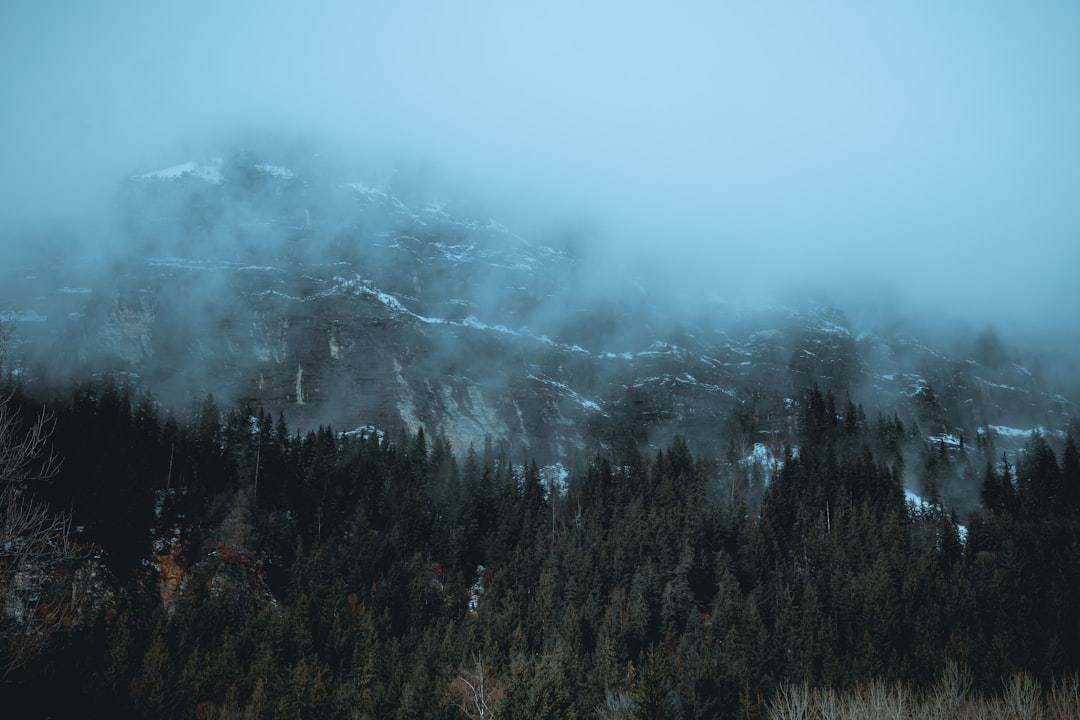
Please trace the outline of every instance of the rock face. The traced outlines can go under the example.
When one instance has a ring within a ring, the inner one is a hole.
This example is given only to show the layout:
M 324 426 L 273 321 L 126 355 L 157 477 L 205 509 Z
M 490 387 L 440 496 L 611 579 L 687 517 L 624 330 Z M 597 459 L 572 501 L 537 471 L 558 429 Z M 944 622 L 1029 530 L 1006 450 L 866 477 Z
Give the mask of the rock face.
M 603 268 L 584 268 L 570 251 L 520 237 L 493 221 L 477 221 L 373 187 L 241 158 L 183 165 L 128 180 L 119 197 L 125 224 L 105 273 L 80 277 L 77 263 L 58 273 L 31 268 L 23 275 L 35 291 L 13 286 L 1 306 L 17 319 L 25 369 L 68 367 L 82 374 L 112 373 L 180 409 L 206 393 L 284 413 L 295 428 L 330 423 L 337 431 L 365 426 L 442 434 L 458 452 L 492 441 L 508 443 L 516 461 L 574 459 L 624 445 L 663 446 L 679 433 L 699 452 L 723 456 L 731 447 L 794 434 L 802 393 L 812 384 L 863 405 L 868 415 L 895 413 L 930 437 L 1009 436 L 1010 428 L 1062 430 L 1077 406 L 992 346 L 978 359 L 932 351 L 909 338 L 886 338 L 852 327 L 843 315 L 826 307 L 743 309 L 693 298 L 675 301 L 636 281 L 606 278 Z M 605 276 L 602 292 L 590 286 Z

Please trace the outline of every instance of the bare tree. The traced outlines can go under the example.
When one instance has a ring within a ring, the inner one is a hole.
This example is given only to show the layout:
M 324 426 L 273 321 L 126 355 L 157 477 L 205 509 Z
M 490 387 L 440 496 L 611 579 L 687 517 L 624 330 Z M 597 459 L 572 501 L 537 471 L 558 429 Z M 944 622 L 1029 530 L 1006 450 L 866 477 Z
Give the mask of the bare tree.
M 817 716 L 822 720 L 846 720 L 846 716 L 845 703 L 835 690 L 828 688 L 816 690 L 814 696 L 817 706 Z
M 1000 700 L 1003 711 L 1001 717 L 1008 718 L 1030 720 L 1038 720 L 1043 717 L 1043 709 L 1041 700 L 1042 692 L 1039 682 L 1033 677 L 1026 673 L 1018 673 L 1011 676 L 1006 684 L 1004 692 Z
M 44 648 L 55 632 L 70 625 L 74 604 L 72 579 L 76 564 L 82 555 L 72 538 L 70 516 L 53 512 L 31 496 L 31 485 L 54 477 L 59 464 L 49 447 L 49 438 L 54 424 L 44 411 L 26 428 L 15 414 L 10 394 L 0 399 L 0 678 L 25 663 Z
M 1049 701 L 1051 712 L 1049 716 L 1063 720 L 1080 720 L 1080 680 L 1075 675 L 1060 680 L 1054 684 Z
M 858 718 L 879 718 L 883 720 L 907 720 L 912 703 L 912 692 L 909 687 L 902 685 L 889 685 L 880 680 L 874 680 L 860 686 L 846 697 L 843 717 Z
M 785 682 L 777 689 L 776 693 L 770 701 L 767 709 L 768 717 L 777 720 L 806 720 L 811 717 L 814 700 L 814 695 L 805 684 L 794 684 Z
M 632 720 L 637 717 L 638 710 L 636 698 L 628 692 L 605 690 L 605 700 L 594 708 L 596 716 L 601 720 Z
M 474 664 L 471 669 L 465 670 L 452 682 L 449 690 L 451 701 L 464 717 L 470 720 L 494 720 L 501 692 L 496 682 L 491 678 L 478 655 L 474 657 Z
M 919 706 L 919 716 L 927 719 L 936 718 L 958 718 L 962 716 L 962 712 L 970 703 L 971 680 L 967 670 L 956 663 L 951 661 L 946 664 L 942 677 L 932 690 L 921 697 L 921 702 Z
M 9 345 L 11 336 L 14 330 L 14 323 L 9 320 L 0 320 L 0 377 L 6 372 L 5 366 L 7 358 L 7 349 Z
M 783 684 L 777 689 L 768 706 L 768 717 L 772 720 L 785 720 L 791 718 L 813 718 L 817 720 L 853 720 L 867 718 L 880 718 L 894 720 L 913 720 L 947 718 L 959 720 L 999 720 L 1004 718 L 1080 720 L 1080 680 L 1075 676 L 1067 677 L 1054 684 L 1045 696 L 1038 681 L 1029 674 L 1021 673 L 1008 678 L 1000 695 L 992 698 L 971 690 L 971 678 L 963 667 L 949 662 L 939 683 L 927 693 L 916 693 L 909 685 L 897 684 L 889 685 L 876 680 L 845 693 L 827 688 L 809 691 L 806 686 Z

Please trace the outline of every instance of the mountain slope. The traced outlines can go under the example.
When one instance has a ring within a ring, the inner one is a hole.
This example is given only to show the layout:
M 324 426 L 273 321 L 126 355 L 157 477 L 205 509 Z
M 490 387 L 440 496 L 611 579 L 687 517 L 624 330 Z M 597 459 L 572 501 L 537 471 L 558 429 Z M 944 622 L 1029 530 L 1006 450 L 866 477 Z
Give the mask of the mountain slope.
M 330 423 L 338 430 L 367 425 L 443 435 L 458 452 L 489 441 L 506 442 L 516 458 L 549 462 L 578 459 L 633 443 L 660 448 L 680 434 L 701 454 L 718 458 L 749 453 L 756 443 L 775 449 L 795 437 L 807 390 L 816 385 L 832 396 L 840 416 L 859 405 L 863 414 L 897 416 L 918 436 L 960 452 L 961 442 L 1016 450 L 1034 427 L 1057 438 L 1077 411 L 1069 390 L 1052 386 L 991 337 L 970 345 L 970 354 L 928 347 L 912 336 L 856 326 L 840 311 L 820 305 L 747 307 L 690 294 L 682 299 L 641 277 L 611 277 L 571 251 L 516 234 L 496 221 L 454 212 L 453 206 L 334 174 L 317 164 L 297 169 L 244 154 L 179 165 L 130 177 L 117 194 L 122 229 L 104 243 L 110 250 L 103 272 L 83 271 L 79 260 L 26 267 L 2 300 L 7 316 L 16 320 L 22 369 L 31 376 L 110 375 L 181 408 L 207 393 L 285 414 L 299 427 Z

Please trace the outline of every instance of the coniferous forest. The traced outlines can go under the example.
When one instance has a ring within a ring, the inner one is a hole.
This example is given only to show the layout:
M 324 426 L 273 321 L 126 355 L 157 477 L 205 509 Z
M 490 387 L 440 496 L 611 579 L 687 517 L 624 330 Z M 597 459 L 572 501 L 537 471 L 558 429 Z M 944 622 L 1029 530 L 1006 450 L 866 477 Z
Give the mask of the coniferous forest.
M 816 688 L 857 698 L 883 686 L 918 693 L 960 676 L 971 694 L 1001 697 L 1013 677 L 1047 698 L 1080 669 L 1080 457 L 1072 434 L 1060 442 L 1034 435 L 1021 455 L 997 457 L 981 446 L 946 454 L 894 417 L 867 418 L 859 407 L 831 413 L 835 401 L 813 386 L 802 393 L 799 429 L 770 473 L 737 461 L 704 463 L 680 440 L 647 456 L 630 444 L 610 456 L 597 456 L 562 482 L 496 443 L 455 453 L 444 438 L 407 433 L 294 431 L 284 417 L 204 399 L 185 412 L 171 412 L 113 385 L 84 386 L 44 399 L 16 386 L 4 394 L 2 477 L 6 538 L 0 552 L 2 694 L 5 708 L 26 708 L 26 717 L 93 715 L 120 718 L 635 718 L 782 717 Z M 933 502 L 916 504 L 904 497 L 905 472 L 931 484 L 948 464 L 950 472 L 979 477 L 982 507 L 962 518 Z
M 0 720 L 1080 720 L 1080 0 L 1025 2 L 681 2 L 276 0 L 0 0 Z

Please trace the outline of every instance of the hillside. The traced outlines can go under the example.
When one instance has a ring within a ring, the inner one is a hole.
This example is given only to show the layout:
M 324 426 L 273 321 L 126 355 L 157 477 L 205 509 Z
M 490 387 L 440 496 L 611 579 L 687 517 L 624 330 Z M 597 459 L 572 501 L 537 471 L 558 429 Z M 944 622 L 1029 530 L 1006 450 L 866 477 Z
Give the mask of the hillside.
M 336 717 L 490 717 L 760 717 L 798 702 L 951 701 L 989 708 L 1004 676 L 1029 695 L 1080 669 L 1075 623 L 1080 467 L 1075 441 L 1076 396 L 1051 358 L 1024 355 L 993 330 L 952 337 L 812 302 L 756 305 L 601 267 L 572 237 L 549 243 L 405 191 L 336 177 L 320 164 L 301 170 L 243 155 L 134 174 L 118 190 L 116 235 L 29 237 L 9 264 L 0 304 L 9 320 L 0 428 L 0 698 L 43 717 L 86 711 L 131 718 Z M 1045 702 L 1063 704 L 1075 682 L 1065 680 Z
M 895 416 L 929 444 L 943 442 L 953 454 L 987 443 L 993 451 L 1016 451 L 1035 428 L 1059 443 L 1076 409 L 1075 388 L 1039 368 L 1055 359 L 1026 356 L 992 331 L 936 341 L 920 337 L 917 320 L 900 329 L 867 317 L 854 322 L 840 309 L 810 302 L 760 305 L 595 267 L 574 241 L 526 237 L 489 218 L 477 219 L 405 182 L 364 184 L 315 160 L 293 169 L 244 153 L 132 175 L 118 191 L 115 235 L 93 239 L 94 261 L 72 251 L 11 270 L 0 301 L 5 316 L 16 321 L 13 353 L 27 379 L 109 377 L 136 392 L 150 392 L 167 407 L 185 408 L 209 394 L 231 403 L 249 403 L 305 429 L 327 424 L 341 431 L 364 426 L 444 437 L 458 454 L 491 442 L 507 444 L 515 460 L 576 463 L 634 441 L 642 450 L 664 448 L 678 434 L 701 454 L 721 459 L 763 443 L 774 454 L 793 437 L 802 394 L 815 384 L 833 396 L 839 415 L 851 404 L 869 419 Z

